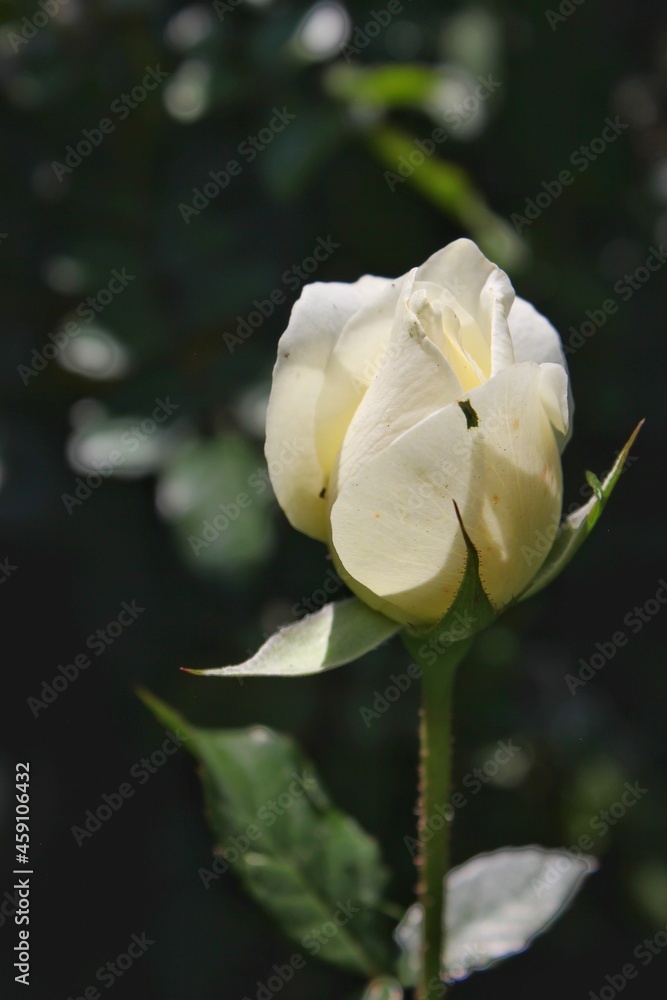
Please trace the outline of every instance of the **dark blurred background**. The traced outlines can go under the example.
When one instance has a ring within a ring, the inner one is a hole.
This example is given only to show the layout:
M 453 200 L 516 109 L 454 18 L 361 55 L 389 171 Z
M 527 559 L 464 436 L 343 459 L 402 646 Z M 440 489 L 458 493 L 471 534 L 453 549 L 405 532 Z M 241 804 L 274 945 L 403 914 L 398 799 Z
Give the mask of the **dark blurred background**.
M 463 998 L 597 996 L 625 963 L 640 969 L 626 997 L 654 997 L 664 956 L 643 967 L 632 952 L 667 926 L 664 615 L 654 597 L 666 575 L 663 461 L 666 288 L 661 241 L 667 242 L 667 12 L 650 2 L 445 3 L 429 0 L 384 4 L 251 0 L 188 4 L 139 0 L 0 2 L 1 167 L 0 256 L 0 583 L 6 678 L 1 758 L 2 892 L 12 886 L 15 761 L 30 760 L 32 780 L 32 996 L 57 1000 L 82 996 L 100 967 L 125 950 L 134 932 L 156 942 L 114 985 L 114 996 L 198 1000 L 257 997 L 258 984 L 295 952 L 227 873 L 205 889 L 197 870 L 213 862 L 195 767 L 182 749 L 140 784 L 137 765 L 166 738 L 133 691 L 143 684 L 200 725 L 236 727 L 259 722 L 293 734 L 312 756 L 335 800 L 380 839 L 398 904 L 411 903 L 415 878 L 403 838 L 413 832 L 418 692 L 415 685 L 368 726 L 361 714 L 409 662 L 399 642 L 318 679 L 219 682 L 188 677 L 177 669 L 242 661 L 276 625 L 323 601 L 329 566 L 324 547 L 292 531 L 265 485 L 262 424 L 277 342 L 304 280 L 353 280 L 365 272 L 395 277 L 460 235 L 472 236 L 564 334 L 576 402 L 575 435 L 565 454 L 566 506 L 580 501 L 585 469 L 606 470 L 640 418 L 648 419 L 601 524 L 561 579 L 481 636 L 459 679 L 455 724 L 457 781 L 510 738 L 523 750 L 459 812 L 454 832 L 454 860 L 507 844 L 573 845 L 587 833 L 602 864 L 571 910 L 525 954 L 456 988 Z M 312 961 L 281 992 L 292 999 L 361 997 L 364 983 Z M 126 781 L 136 793 L 80 846 L 71 831 Z M 567 684 L 620 629 L 629 637 L 583 685 Z M 636 780 L 647 792 L 602 834 L 600 818 Z M 7 957 L 16 941 L 8 905 L 0 931 Z M 77 656 L 90 662 L 71 683 L 61 680 Z M 11 958 L 3 969 L 2 997 L 12 995 Z M 422 155 L 435 129 L 443 129 L 434 155 Z M 233 503 L 244 491 L 253 501 L 241 511 Z M 562 170 L 572 178 L 557 195 Z

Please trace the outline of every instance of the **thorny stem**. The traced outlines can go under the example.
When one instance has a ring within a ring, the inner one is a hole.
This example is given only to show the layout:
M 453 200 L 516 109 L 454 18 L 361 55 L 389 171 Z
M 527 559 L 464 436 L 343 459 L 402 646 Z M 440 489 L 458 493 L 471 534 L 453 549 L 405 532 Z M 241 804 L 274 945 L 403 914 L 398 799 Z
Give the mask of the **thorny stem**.
M 470 641 L 457 643 L 440 653 L 435 663 L 422 663 L 422 707 L 420 729 L 420 785 L 418 807 L 418 829 L 419 851 L 417 862 L 419 873 L 418 897 L 423 911 L 422 961 L 420 978 L 417 990 L 417 1000 L 433 1000 L 446 994 L 441 975 L 445 941 L 444 917 L 446 900 L 446 875 L 449 868 L 449 823 L 443 816 L 443 810 L 449 801 L 451 781 L 451 725 L 453 684 L 456 668 L 468 650 Z

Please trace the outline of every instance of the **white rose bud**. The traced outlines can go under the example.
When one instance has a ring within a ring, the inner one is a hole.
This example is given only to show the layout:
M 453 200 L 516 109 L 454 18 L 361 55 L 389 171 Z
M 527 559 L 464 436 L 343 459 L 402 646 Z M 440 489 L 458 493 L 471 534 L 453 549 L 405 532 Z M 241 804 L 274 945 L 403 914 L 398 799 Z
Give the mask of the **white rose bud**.
M 499 611 L 527 588 L 549 551 L 536 552 L 536 540 L 554 537 L 562 505 L 561 453 L 569 434 L 570 412 L 567 368 L 557 332 L 528 302 L 516 297 L 508 277 L 469 240 L 460 239 L 434 254 L 423 265 L 397 280 L 365 276 L 353 284 L 315 283 L 305 287 L 280 341 L 267 417 L 266 455 L 276 497 L 294 527 L 329 544 L 337 570 L 357 597 L 396 621 L 417 626 L 433 625 L 450 608 L 463 578 L 467 550 L 454 505 L 478 554 L 480 580 L 494 608 Z

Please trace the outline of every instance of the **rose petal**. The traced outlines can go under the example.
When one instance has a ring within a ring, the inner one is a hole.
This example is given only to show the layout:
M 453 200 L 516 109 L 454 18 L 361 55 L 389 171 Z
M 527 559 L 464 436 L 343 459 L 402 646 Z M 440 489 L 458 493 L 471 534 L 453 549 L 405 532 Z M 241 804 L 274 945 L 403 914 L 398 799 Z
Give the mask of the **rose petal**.
M 509 312 L 509 323 L 516 362 L 533 361 L 539 364 L 546 362 L 560 364 L 567 372 L 567 366 L 559 334 L 552 324 L 527 301 L 517 296 Z
M 293 309 L 287 329 L 280 339 L 267 415 L 265 451 L 272 483 L 278 501 L 293 526 L 309 535 L 325 541 L 327 534 L 327 505 L 319 495 L 327 482 L 331 469 L 322 466 L 316 438 L 316 411 L 325 382 L 325 372 L 336 344 L 347 321 L 368 303 L 374 301 L 390 283 L 388 279 L 365 276 L 355 283 L 314 283 L 306 286 Z M 343 435 L 347 425 L 344 414 L 340 421 Z
M 464 572 L 465 548 L 452 501 L 458 503 L 465 526 L 480 557 L 480 577 L 490 599 L 499 610 L 521 591 L 538 569 L 544 554 L 523 558 L 522 546 L 532 547 L 544 531 L 559 521 L 562 492 L 561 469 L 557 441 L 543 402 L 542 376 L 538 365 L 526 363 L 506 369 L 468 395 L 477 424 L 470 423 L 459 405 L 453 404 L 432 414 L 363 465 L 343 485 L 331 511 L 332 546 L 336 564 L 357 595 L 396 620 L 414 624 L 432 624 L 440 618 L 452 603 Z
M 370 383 L 384 361 L 401 288 L 405 280 L 405 276 L 398 279 L 372 279 L 382 283 L 377 294 L 348 319 L 338 339 L 327 366 L 323 388 L 317 406 L 315 429 L 320 465 L 330 472 L 336 460 L 349 424 Z
M 425 332 L 449 362 L 462 388 L 466 391 L 486 381 L 486 377 L 474 357 L 463 347 L 462 327 L 474 326 L 474 320 L 456 303 L 449 303 L 449 298 L 440 287 L 431 282 L 415 282 L 411 306 L 418 315 Z
M 445 300 L 454 310 L 461 321 L 462 346 L 477 363 L 486 379 L 514 362 L 514 357 L 507 319 L 514 297 L 514 291 L 507 275 L 484 256 L 477 246 L 470 240 L 460 238 L 434 254 L 418 269 L 417 281 L 430 281 L 442 287 Z
M 527 301 L 517 296 L 509 315 L 509 323 L 516 361 L 534 361 L 540 364 L 550 362 L 561 366 L 566 374 L 566 406 L 567 418 L 565 422 L 566 428 L 559 442 L 561 453 L 572 434 L 572 418 L 574 411 L 574 403 L 570 384 L 567 376 L 568 370 L 560 336 L 552 324 Z
M 461 395 L 461 386 L 451 367 L 438 348 L 426 335 L 419 316 L 412 309 L 415 297 L 412 292 L 416 268 L 404 282 L 385 353 L 385 359 L 353 416 L 342 444 L 338 464 L 331 486 L 331 499 L 335 498 L 341 486 L 357 469 L 426 417 Z
M 545 363 L 540 365 L 540 382 L 543 404 L 553 426 L 561 436 L 561 441 L 567 434 L 569 426 L 568 377 L 562 366 L 558 364 Z

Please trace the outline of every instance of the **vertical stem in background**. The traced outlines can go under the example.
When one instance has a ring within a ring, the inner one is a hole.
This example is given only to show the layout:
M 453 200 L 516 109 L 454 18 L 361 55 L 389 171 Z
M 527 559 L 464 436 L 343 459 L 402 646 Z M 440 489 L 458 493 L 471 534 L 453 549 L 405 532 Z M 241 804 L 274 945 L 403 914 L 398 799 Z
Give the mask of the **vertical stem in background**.
M 451 786 L 451 724 L 453 685 L 456 669 L 471 644 L 470 640 L 455 644 L 439 654 L 436 662 L 428 665 L 422 662 L 422 712 L 420 730 L 420 790 L 418 806 L 419 876 L 418 896 L 423 909 L 422 968 L 417 993 L 418 1000 L 432 1000 L 445 994 L 441 982 L 441 960 L 444 949 L 445 878 L 449 866 L 449 822 L 443 820 L 443 810 L 449 802 Z

